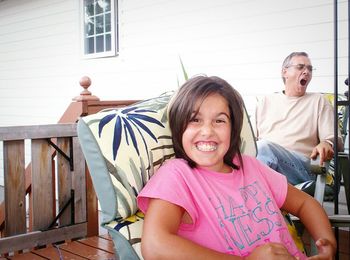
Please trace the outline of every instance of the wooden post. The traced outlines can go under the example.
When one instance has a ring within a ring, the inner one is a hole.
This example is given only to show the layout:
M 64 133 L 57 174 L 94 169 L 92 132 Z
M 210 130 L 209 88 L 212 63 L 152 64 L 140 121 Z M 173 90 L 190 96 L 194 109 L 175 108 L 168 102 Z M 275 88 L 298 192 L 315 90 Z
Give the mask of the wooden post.
M 86 166 L 86 199 L 87 219 L 87 223 L 88 237 L 98 235 L 99 231 L 98 205 L 98 201 L 93 187 L 91 178 L 88 170 Z M 85 111 L 84 107 L 88 101 L 100 101 L 100 99 L 92 94 L 88 89 L 91 85 L 91 79 L 87 76 L 83 76 L 79 82 L 80 86 L 84 89 L 80 94 L 80 95 L 73 98 L 73 101 L 81 102 L 82 110 L 80 111 Z
M 87 76 L 83 76 L 80 80 L 79 82 L 80 86 L 84 89 L 80 94 L 80 95 L 75 97 L 71 100 L 75 101 L 71 103 L 62 116 L 58 122 L 59 123 L 73 123 L 77 121 L 79 117 L 84 116 L 88 114 L 88 106 L 90 101 L 95 102 L 99 102 L 100 100 L 99 98 L 91 94 L 91 93 L 88 89 L 91 85 L 91 79 Z
M 97 97 L 91 94 L 91 93 L 92 92 L 88 91 L 89 86 L 90 88 L 91 83 L 91 79 L 87 76 L 83 76 L 80 80 L 79 82 L 80 86 L 84 88 L 84 89 L 80 94 L 80 96 L 75 96 L 77 97 L 73 98 L 73 101 L 84 101 L 91 100 L 97 101 L 101 100 Z

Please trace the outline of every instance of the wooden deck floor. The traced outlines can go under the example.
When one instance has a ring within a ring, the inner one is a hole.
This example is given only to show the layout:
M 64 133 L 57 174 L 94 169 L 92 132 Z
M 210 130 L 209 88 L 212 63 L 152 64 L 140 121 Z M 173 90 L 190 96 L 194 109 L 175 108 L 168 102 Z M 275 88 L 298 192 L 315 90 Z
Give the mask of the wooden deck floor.
M 31 259 L 36 260 L 44 259 L 63 260 L 63 259 L 68 260 L 74 259 L 75 260 L 91 259 L 112 260 L 116 259 L 114 252 L 113 243 L 107 234 L 101 236 L 88 238 L 70 242 L 68 243 L 63 243 L 56 246 L 52 246 L 45 248 L 33 250 L 24 254 L 20 254 L 2 259 L 20 260 L 27 260 Z
M 68 243 L 63 243 L 56 246 L 52 246 L 45 248 L 33 250 L 29 252 L 12 256 L 5 258 L 0 258 L 0 260 L 8 260 L 6 259 L 16 260 L 41 259 L 66 260 L 70 260 L 74 259 L 79 260 L 85 259 L 106 260 L 112 260 L 117 259 L 114 254 L 113 243 L 109 236 L 106 234 L 96 237 L 92 237 L 75 241 Z M 350 260 L 350 232 L 347 230 L 340 230 L 339 243 L 339 260 Z M 302 238 L 306 240 L 304 241 L 309 241 L 307 236 Z M 308 248 L 307 242 L 306 247 Z

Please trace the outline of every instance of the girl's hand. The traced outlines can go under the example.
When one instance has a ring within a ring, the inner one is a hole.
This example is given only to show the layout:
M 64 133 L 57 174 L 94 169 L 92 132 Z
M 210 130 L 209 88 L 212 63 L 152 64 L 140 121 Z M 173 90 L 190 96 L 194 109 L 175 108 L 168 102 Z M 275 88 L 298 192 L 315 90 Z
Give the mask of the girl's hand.
M 310 260 L 332 260 L 334 256 L 335 252 L 335 250 L 332 245 L 328 239 L 321 238 L 316 241 L 316 245 L 319 253 L 317 255 L 307 258 Z
M 295 256 L 290 255 L 288 251 L 283 244 L 277 243 L 272 243 L 272 242 L 260 246 L 254 249 L 251 254 L 247 257 L 244 259 L 249 260 L 257 260 L 261 259 L 278 260 L 296 260 Z

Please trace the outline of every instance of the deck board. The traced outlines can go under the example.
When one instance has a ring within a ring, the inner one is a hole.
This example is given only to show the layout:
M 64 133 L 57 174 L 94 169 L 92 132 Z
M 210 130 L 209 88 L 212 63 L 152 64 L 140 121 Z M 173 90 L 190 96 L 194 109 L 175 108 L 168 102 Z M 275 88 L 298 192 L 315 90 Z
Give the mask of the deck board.
M 80 256 L 84 258 L 96 260 L 99 259 L 115 259 L 114 253 L 110 253 L 104 250 L 86 245 L 81 243 L 77 241 L 73 241 L 65 245 L 64 243 L 58 247 L 62 250 L 70 252 L 74 252 L 75 254 Z
M 101 237 L 90 237 L 92 238 L 88 238 L 80 240 L 78 242 L 83 244 L 86 245 L 103 250 L 112 254 L 114 254 L 114 249 L 113 242 L 109 239 L 108 239 Z
M 107 233 L 106 235 L 91 237 L 82 239 L 75 241 L 68 242 L 53 246 L 51 245 L 44 248 L 34 249 L 29 252 L 8 257 L 0 259 L 23 260 L 42 260 L 46 259 L 59 260 L 76 260 L 97 259 L 112 260 L 116 259 L 114 252 L 113 242 Z
M 33 253 L 46 259 L 59 260 L 64 260 L 62 259 L 68 260 L 72 259 L 81 260 L 86 260 L 86 258 L 84 258 L 70 252 L 69 252 L 62 250 L 57 249 L 59 248 L 53 247 L 48 247 L 50 248 L 46 248 L 38 250 L 33 251 Z
M 7 259 L 16 260 L 42 260 L 47 259 L 49 258 L 44 258 L 30 252 L 27 253 L 21 254 L 19 254 L 11 257 L 7 257 Z

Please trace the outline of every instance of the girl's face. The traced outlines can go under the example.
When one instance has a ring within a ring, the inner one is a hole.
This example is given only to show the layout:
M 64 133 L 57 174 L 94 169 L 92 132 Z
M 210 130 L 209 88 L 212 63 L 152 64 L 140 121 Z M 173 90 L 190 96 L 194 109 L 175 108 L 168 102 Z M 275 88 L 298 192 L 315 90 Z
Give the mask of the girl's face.
M 225 98 L 218 94 L 210 94 L 201 104 L 197 101 L 193 112 L 192 117 L 185 130 L 182 137 L 182 142 L 184 150 L 188 157 L 194 161 L 199 167 L 218 172 L 231 172 L 232 170 L 229 166 L 224 164 L 224 156 L 227 152 L 230 146 L 231 126 L 231 121 L 228 103 Z

